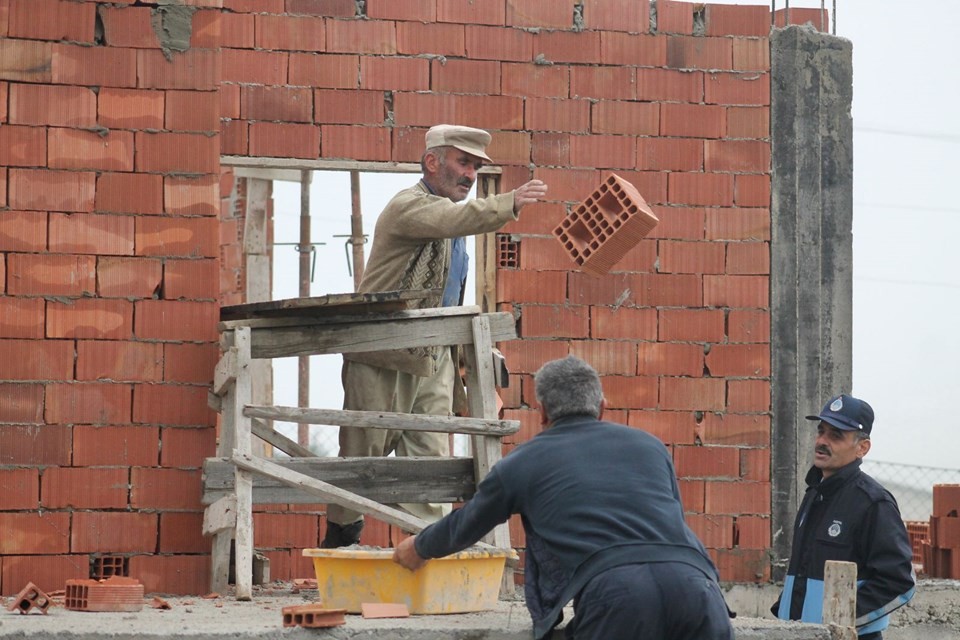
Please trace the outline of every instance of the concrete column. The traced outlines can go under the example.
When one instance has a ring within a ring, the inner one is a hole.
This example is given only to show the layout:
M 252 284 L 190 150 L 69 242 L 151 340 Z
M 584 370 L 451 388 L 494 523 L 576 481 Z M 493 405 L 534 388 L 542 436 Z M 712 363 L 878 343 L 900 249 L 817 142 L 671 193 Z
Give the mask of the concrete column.
M 804 477 L 810 464 L 815 423 L 803 417 L 816 412 L 830 395 L 852 389 L 852 46 L 849 41 L 805 27 L 792 26 L 771 32 L 771 136 L 772 140 L 771 227 L 772 489 L 773 578 L 783 577 L 789 556 L 795 514 L 805 488 Z

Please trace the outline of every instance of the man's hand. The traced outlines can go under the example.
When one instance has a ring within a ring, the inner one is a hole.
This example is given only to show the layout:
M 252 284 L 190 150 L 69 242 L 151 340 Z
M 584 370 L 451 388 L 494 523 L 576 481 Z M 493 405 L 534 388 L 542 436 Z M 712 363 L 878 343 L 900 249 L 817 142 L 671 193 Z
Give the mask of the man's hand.
M 523 206 L 537 202 L 545 196 L 547 192 L 547 185 L 540 180 L 534 179 L 518 187 L 514 192 L 514 211 L 518 213 Z
M 416 536 L 412 536 L 405 539 L 398 544 L 393 555 L 393 561 L 408 569 L 415 571 L 420 568 L 426 563 L 426 559 L 423 558 L 417 553 L 414 542 Z

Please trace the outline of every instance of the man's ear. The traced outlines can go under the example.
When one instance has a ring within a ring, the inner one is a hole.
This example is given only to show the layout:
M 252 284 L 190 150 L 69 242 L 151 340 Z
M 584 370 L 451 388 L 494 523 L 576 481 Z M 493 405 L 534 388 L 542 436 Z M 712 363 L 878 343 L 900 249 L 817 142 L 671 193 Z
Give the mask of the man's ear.
M 871 447 L 871 441 L 869 438 L 865 438 L 858 441 L 858 457 L 863 458 L 869 451 Z
M 603 415 L 606 408 L 606 402 L 605 398 L 602 398 L 599 408 L 599 410 L 597 418 L 598 420 L 602 420 Z
M 538 406 L 538 410 L 540 417 L 540 422 L 541 426 L 546 427 L 550 422 L 546 412 L 542 406 Z
M 424 160 L 424 165 L 426 172 L 432 175 L 438 173 L 441 163 L 441 159 L 437 153 L 430 153 L 425 155 Z

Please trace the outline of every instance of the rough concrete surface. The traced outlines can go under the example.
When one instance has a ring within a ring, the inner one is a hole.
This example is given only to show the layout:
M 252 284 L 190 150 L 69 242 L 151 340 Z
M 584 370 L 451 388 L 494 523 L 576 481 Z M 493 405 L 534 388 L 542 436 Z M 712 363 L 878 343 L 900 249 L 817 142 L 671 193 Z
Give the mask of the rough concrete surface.
M 288 584 L 276 583 L 269 588 L 257 588 L 252 601 L 239 602 L 229 596 L 208 599 L 197 597 L 164 597 L 172 608 L 168 610 L 154 609 L 147 603 L 142 611 L 134 613 L 95 613 L 70 611 L 62 607 L 62 598 L 56 598 L 47 615 L 35 613 L 24 615 L 6 610 L 13 598 L 0 599 L 0 638 L 30 638 L 34 640 L 111 638 L 116 639 L 143 639 L 173 637 L 179 640 L 259 639 L 274 638 L 327 638 L 339 640 L 369 640 L 375 638 L 394 638 L 404 640 L 529 640 L 532 636 L 529 616 L 522 600 L 500 601 L 494 611 L 469 614 L 416 616 L 390 619 L 365 619 L 358 615 L 347 615 L 345 625 L 329 629 L 283 628 L 282 607 L 315 602 L 316 591 L 293 592 Z M 885 635 L 886 640 L 957 640 L 960 636 L 960 583 L 953 581 L 927 581 L 921 583 L 914 603 L 895 614 L 894 623 Z M 739 614 L 734 623 L 737 640 L 833 640 L 828 627 L 784 622 L 770 619 L 766 610 L 779 592 L 776 586 L 735 585 L 726 589 L 727 602 Z

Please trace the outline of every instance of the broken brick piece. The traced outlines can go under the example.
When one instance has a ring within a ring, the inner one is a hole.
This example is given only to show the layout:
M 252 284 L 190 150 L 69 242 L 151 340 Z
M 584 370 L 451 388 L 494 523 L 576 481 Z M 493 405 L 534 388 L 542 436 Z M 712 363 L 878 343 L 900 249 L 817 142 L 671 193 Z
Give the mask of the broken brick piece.
M 66 584 L 65 607 L 70 610 L 100 612 L 136 612 L 142 610 L 144 590 L 143 585 L 133 578 L 113 576 L 105 580 L 75 579 L 67 580 Z
M 327 609 L 319 604 L 303 605 L 284 607 L 282 611 L 284 627 L 299 626 L 307 628 L 325 628 L 344 625 L 346 609 Z
M 31 582 L 30 582 L 18 593 L 13 602 L 8 608 L 9 611 L 17 611 L 22 614 L 27 614 L 33 609 L 38 609 L 42 614 L 46 614 L 50 603 L 50 597 Z
M 362 617 L 367 618 L 402 618 L 410 616 L 408 607 L 402 603 L 361 603 L 361 609 Z
M 604 275 L 631 249 L 658 224 L 659 220 L 633 185 L 612 172 L 593 193 L 575 207 L 553 231 L 566 252 L 582 271 L 595 276 Z

